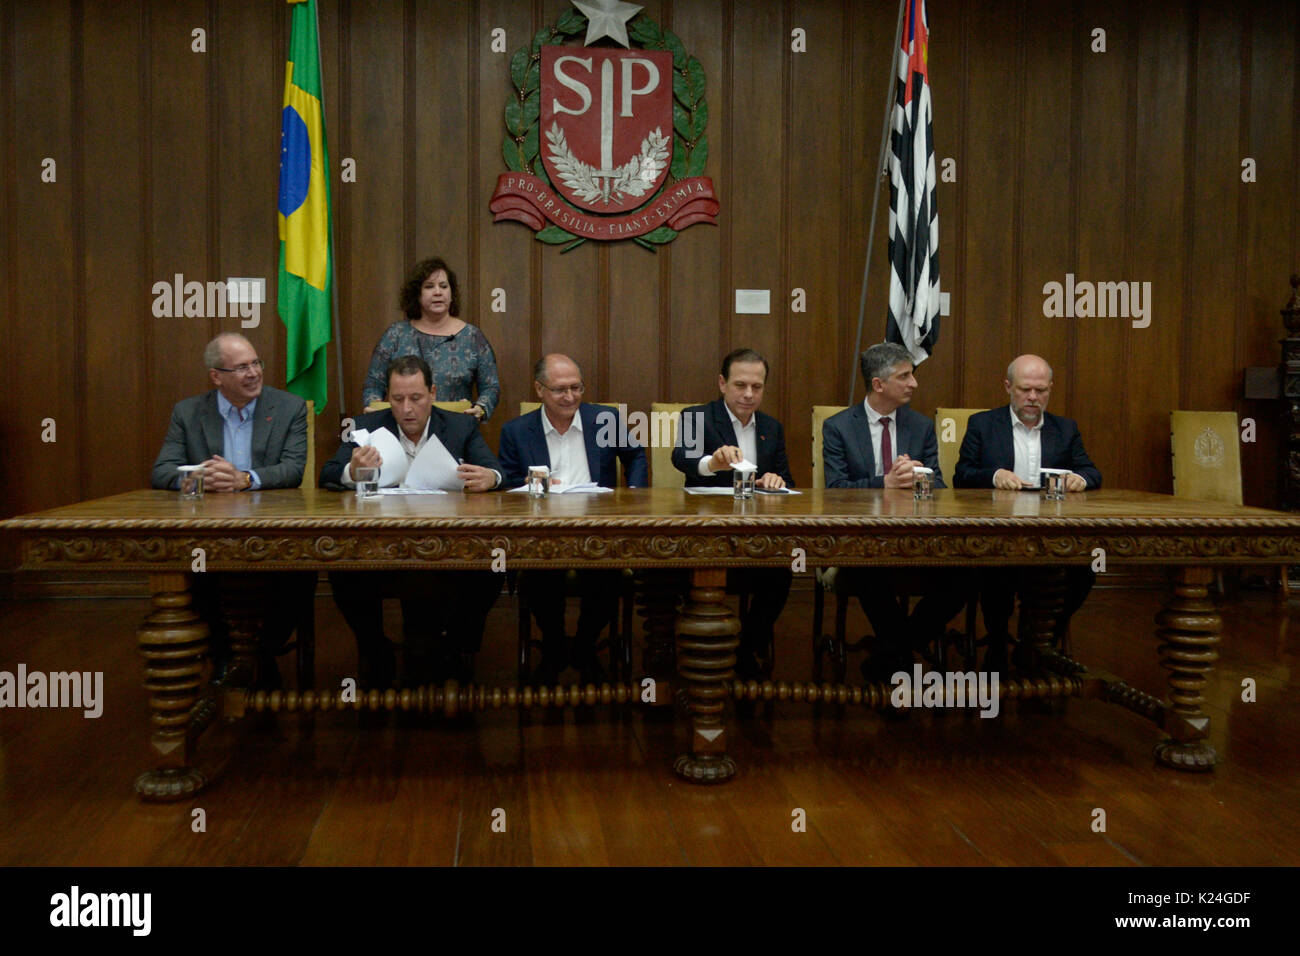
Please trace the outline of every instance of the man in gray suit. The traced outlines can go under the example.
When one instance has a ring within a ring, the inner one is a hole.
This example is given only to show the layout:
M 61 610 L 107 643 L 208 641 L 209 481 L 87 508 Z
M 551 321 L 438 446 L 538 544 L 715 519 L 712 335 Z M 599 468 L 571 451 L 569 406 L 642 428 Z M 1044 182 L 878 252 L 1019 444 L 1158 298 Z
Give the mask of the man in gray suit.
M 204 361 L 213 390 L 183 400 L 174 406 L 167 434 L 152 471 L 151 482 L 154 488 L 176 488 L 179 481 L 178 466 L 189 464 L 203 464 L 206 490 L 220 492 L 299 487 L 305 466 L 307 445 L 307 407 L 300 397 L 263 385 L 263 365 L 251 343 L 238 333 L 222 333 L 205 347 Z
M 239 492 L 298 487 L 305 469 L 308 425 L 305 401 L 295 395 L 263 385 L 263 365 L 251 343 L 238 333 L 222 333 L 206 345 L 203 361 L 214 389 L 178 402 L 174 407 L 164 442 L 151 471 L 151 485 L 160 490 L 179 486 L 179 465 L 203 464 L 205 492 Z M 298 599 L 266 601 L 256 686 L 276 689 L 281 683 L 275 658 L 296 626 L 305 602 L 314 596 L 316 572 L 294 573 L 276 576 L 281 595 L 290 591 Z M 217 671 L 222 672 L 230 649 L 225 620 L 220 611 L 221 583 L 230 584 L 236 574 L 193 574 L 191 587 L 195 609 L 210 625 L 212 655 Z M 262 585 L 264 576 L 238 576 Z
M 860 367 L 868 393 L 864 401 L 828 418 L 823 427 L 824 476 L 827 488 L 906 489 L 913 487 L 915 466 L 932 468 L 935 488 L 946 488 L 937 457 L 938 447 L 933 421 L 907 407 L 917 386 L 911 355 L 902 345 L 884 342 L 871 347 L 860 356 Z M 913 651 L 943 637 L 946 624 L 965 602 L 967 588 L 961 572 L 950 569 L 926 569 L 921 586 L 922 598 L 908 618 L 896 595 L 916 591 L 915 575 L 892 569 L 840 568 L 839 583 L 846 593 L 856 593 L 876 635 L 868 660 L 861 666 L 866 679 L 888 681 L 895 671 L 911 669 Z

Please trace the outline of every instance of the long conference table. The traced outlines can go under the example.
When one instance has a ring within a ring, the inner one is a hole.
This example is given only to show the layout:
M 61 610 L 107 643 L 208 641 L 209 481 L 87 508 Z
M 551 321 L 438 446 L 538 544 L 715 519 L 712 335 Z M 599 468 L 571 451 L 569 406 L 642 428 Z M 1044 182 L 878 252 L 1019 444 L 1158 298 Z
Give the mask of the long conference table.
M 799 571 L 829 566 L 1031 566 L 1034 585 L 1021 595 L 1021 635 L 1028 634 L 1034 662 L 1028 673 L 1001 681 L 1000 696 L 1005 700 L 1080 697 L 1109 701 L 1147 718 L 1163 731 L 1154 751 L 1161 764 L 1183 770 L 1209 770 L 1215 762 L 1203 692 L 1215 663 L 1222 620 L 1208 593 L 1215 566 L 1300 564 L 1300 515 L 1123 490 L 1099 490 L 1049 502 L 1035 492 L 936 491 L 933 500 L 915 502 L 910 491 L 815 490 L 743 501 L 664 488 L 533 499 L 521 494 L 385 496 L 359 502 L 353 494 L 294 488 L 182 501 L 174 491 L 134 491 L 0 522 L 20 537 L 24 571 L 147 572 L 152 596 L 151 610 L 136 632 L 150 705 L 152 766 L 136 778 L 136 791 L 146 799 L 184 799 L 210 780 L 196 760 L 198 737 L 214 721 L 238 722 L 251 712 L 377 709 L 456 713 L 490 708 L 638 703 L 672 693 L 685 699 L 691 727 L 691 749 L 675 761 L 675 771 L 692 782 L 723 782 L 737 771 L 727 751 L 726 700 L 785 700 L 888 708 L 890 686 L 740 681 L 733 676 L 739 621 L 725 599 L 727 568 L 783 565 Z M 252 691 L 259 612 L 271 575 L 285 571 L 555 568 L 688 569 L 690 593 L 678 611 L 676 594 L 653 583 L 674 576 L 647 574 L 645 671 L 651 678 L 611 684 L 547 688 L 442 685 L 399 690 Z M 1066 565 L 1101 565 L 1108 570 L 1124 565 L 1169 565 L 1178 568 L 1172 594 L 1156 617 L 1153 647 L 1168 674 L 1167 698 L 1156 697 L 1062 655 L 1052 644 L 1052 627 L 1062 607 Z M 190 575 L 217 572 L 260 572 L 230 577 L 255 584 L 227 600 L 234 666 L 216 684 L 207 681 L 207 626 L 191 608 Z

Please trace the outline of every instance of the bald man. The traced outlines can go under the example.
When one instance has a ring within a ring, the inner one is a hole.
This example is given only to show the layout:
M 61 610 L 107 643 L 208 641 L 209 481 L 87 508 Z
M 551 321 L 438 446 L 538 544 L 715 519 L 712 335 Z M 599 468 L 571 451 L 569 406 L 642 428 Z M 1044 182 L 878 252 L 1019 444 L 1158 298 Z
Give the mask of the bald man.
M 543 356 L 534 366 L 534 387 L 542 407 L 512 420 L 502 428 L 499 456 L 507 489 L 525 484 L 529 466 L 543 465 L 550 468 L 553 493 L 586 483 L 614 489 L 617 485 L 617 463 L 622 462 L 628 488 L 648 486 L 648 467 L 645 451 L 618 422 L 619 409 L 583 402 L 585 387 L 581 367 L 569 356 L 556 353 Z M 582 603 L 572 652 L 568 649 L 564 618 L 565 570 L 526 570 L 520 578 L 520 589 L 543 634 L 542 660 L 531 676 L 533 684 L 552 686 L 570 664 L 578 669 L 582 684 L 602 682 L 604 675 L 595 654 L 596 639 L 614 615 L 622 572 L 585 570 L 576 574 Z
M 1066 491 L 1074 493 L 1101 487 L 1103 477 L 1086 453 L 1076 422 L 1046 412 L 1054 377 L 1051 367 L 1040 355 L 1024 354 L 1010 362 L 1003 382 L 1010 402 L 1005 406 L 970 416 L 954 476 L 955 488 L 1038 489 L 1041 468 L 1070 469 L 1066 479 Z M 984 574 L 981 601 L 990 644 L 985 668 L 1005 670 L 1007 629 L 1020 576 L 1016 569 L 991 569 Z M 1056 638 L 1061 638 L 1069 619 L 1088 595 L 1095 577 L 1088 567 L 1068 570 L 1065 610 L 1056 627 Z

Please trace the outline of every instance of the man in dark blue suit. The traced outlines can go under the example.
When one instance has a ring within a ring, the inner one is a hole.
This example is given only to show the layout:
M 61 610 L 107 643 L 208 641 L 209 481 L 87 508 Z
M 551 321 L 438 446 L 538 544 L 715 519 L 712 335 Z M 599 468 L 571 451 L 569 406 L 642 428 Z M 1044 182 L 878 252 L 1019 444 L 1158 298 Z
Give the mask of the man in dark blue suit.
M 617 465 L 621 460 L 630 489 L 648 485 L 648 468 L 644 448 L 631 439 L 620 445 L 617 438 L 627 436 L 626 426 L 620 427 L 617 409 L 582 402 L 585 387 L 580 366 L 566 355 L 550 354 L 536 362 L 533 384 L 543 407 L 509 421 L 501 430 L 500 457 L 507 489 L 525 484 L 529 466 L 550 467 L 553 492 L 588 483 L 614 489 L 617 485 Z M 579 668 L 582 683 L 598 683 L 604 678 L 595 653 L 596 639 L 615 614 L 621 571 L 583 570 L 576 574 L 582 602 L 572 654 L 565 648 L 564 593 L 566 571 L 528 570 L 522 574 L 519 587 L 543 634 L 542 660 L 531 677 L 534 684 L 552 686 L 570 663 Z
M 946 488 L 937 456 L 938 446 L 933 421 L 907 407 L 917 386 L 911 355 L 902 345 L 884 342 L 867 349 L 859 359 L 867 394 L 863 402 L 828 418 L 823 427 L 824 478 L 828 488 L 909 489 L 914 485 L 916 466 L 931 468 L 935 488 Z M 915 575 L 891 569 L 840 568 L 839 583 L 846 593 L 856 593 L 876 636 L 868 659 L 861 668 L 867 680 L 888 681 L 897 670 L 910 671 L 914 649 L 942 638 L 948 622 L 964 603 L 967 590 L 962 572 L 952 569 L 926 569 L 922 586 L 922 597 L 908 618 L 896 595 L 915 588 Z
M 390 687 L 396 675 L 394 648 L 383 633 L 382 598 L 388 595 L 401 597 L 405 643 L 406 683 L 439 682 L 451 676 L 467 684 L 473 677 L 473 656 L 480 648 L 485 619 L 504 583 L 502 573 L 475 571 L 329 572 L 335 602 L 355 634 L 358 646 L 361 687 Z M 390 361 L 387 378 L 390 408 L 357 417 L 354 428 L 372 431 L 385 428 L 396 436 L 408 460 L 413 460 L 428 442 L 438 442 L 461 463 L 457 471 L 467 493 L 489 492 L 502 486 L 501 468 L 478 430 L 477 419 L 467 414 L 446 412 L 434 406 L 435 392 L 430 368 L 420 356 L 406 355 Z M 321 470 L 320 486 L 335 489 L 355 487 L 354 468 L 382 466 L 378 449 L 346 441 Z M 439 640 L 445 630 L 447 642 Z
M 721 398 L 707 404 L 684 409 L 672 458 L 674 466 L 684 473 L 686 487 L 712 486 L 729 487 L 733 484 L 732 465 L 747 460 L 757 466 L 757 487 L 775 491 L 794 484 L 787 459 L 782 426 L 777 420 L 759 410 L 769 370 L 767 359 L 753 349 L 738 349 L 724 357 L 718 382 Z M 761 672 L 757 657 L 773 646 L 775 621 L 785 606 L 793 573 L 783 568 L 730 569 L 727 574 L 727 591 L 751 595 L 747 613 L 741 620 L 742 629 L 735 673 L 742 678 L 757 677 Z M 687 433 L 703 438 L 688 449 L 683 440 Z
M 1046 412 L 1053 379 L 1051 367 L 1039 356 L 1027 354 L 1015 359 L 1009 364 L 1004 382 L 1010 404 L 970 416 L 955 472 L 956 488 L 994 488 L 1008 490 L 1038 488 L 1040 468 L 1070 469 L 1066 479 L 1066 491 L 1077 492 L 1101 487 L 1102 476 L 1085 451 L 1076 422 Z M 991 569 L 983 575 L 981 601 L 989 641 L 986 668 L 1005 669 L 1007 630 L 1020 574 L 1017 570 Z M 1065 609 L 1055 628 L 1058 641 L 1073 614 L 1084 601 L 1096 577 L 1089 567 L 1068 569 Z

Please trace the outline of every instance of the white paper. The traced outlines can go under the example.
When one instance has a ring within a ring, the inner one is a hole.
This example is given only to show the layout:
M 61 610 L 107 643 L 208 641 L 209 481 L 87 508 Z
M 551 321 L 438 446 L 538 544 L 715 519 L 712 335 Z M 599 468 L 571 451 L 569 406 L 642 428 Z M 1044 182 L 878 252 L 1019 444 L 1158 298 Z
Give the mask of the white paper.
M 612 493 L 612 489 L 589 482 L 574 485 L 564 488 L 557 486 L 552 486 L 549 493 L 553 495 L 564 494 L 573 494 L 584 493 L 595 494 Z M 507 493 L 527 493 L 528 489 L 527 484 L 509 490 Z
M 593 482 L 584 482 L 586 483 L 573 484 L 567 487 L 552 485 L 551 490 L 551 494 L 563 494 L 586 493 L 596 494 L 607 493 L 612 493 L 612 489 L 597 484 Z
M 733 496 L 734 492 L 732 487 L 710 487 L 687 487 L 684 489 L 688 494 L 699 495 Z
M 365 429 L 353 430 L 352 440 L 360 446 L 377 448 L 382 460 L 379 479 L 380 488 L 394 487 L 401 484 L 407 474 L 408 462 L 406 455 L 395 435 L 386 429 L 381 428 L 371 432 Z
M 422 490 L 462 491 L 465 483 L 457 474 L 458 463 L 436 436 L 430 434 L 424 446 L 412 462 L 403 482 L 404 487 Z
M 390 487 L 380 489 L 378 494 L 385 495 L 397 495 L 401 496 L 410 495 L 441 495 L 449 493 L 443 490 L 431 489 L 418 489 L 406 487 Z

